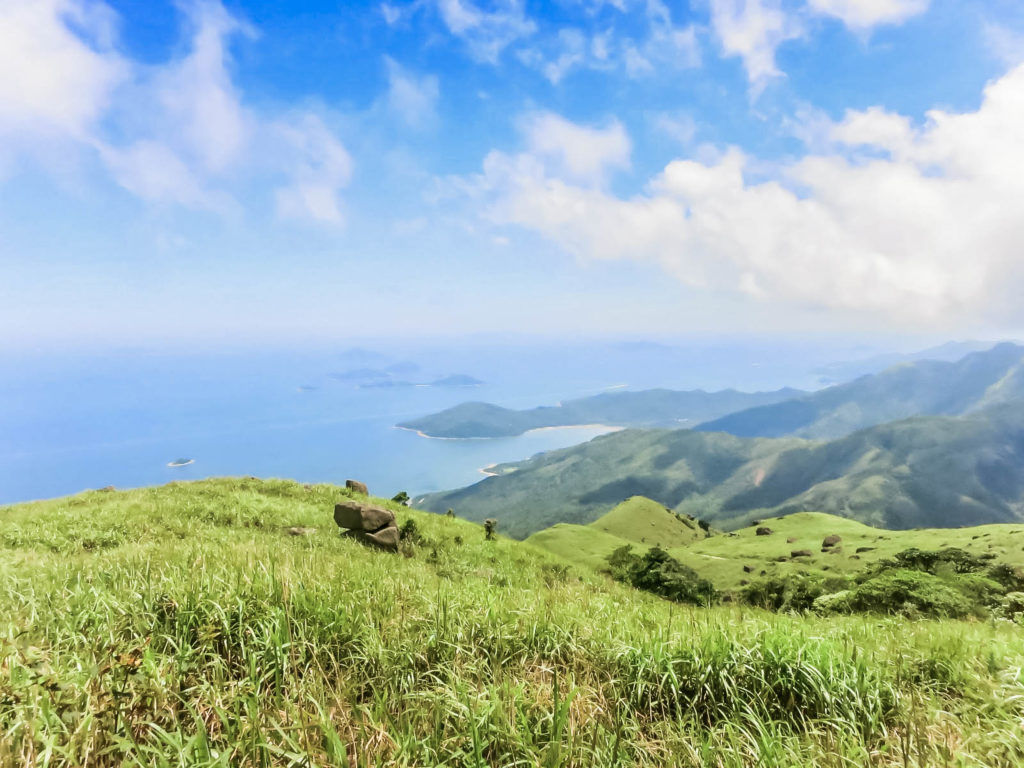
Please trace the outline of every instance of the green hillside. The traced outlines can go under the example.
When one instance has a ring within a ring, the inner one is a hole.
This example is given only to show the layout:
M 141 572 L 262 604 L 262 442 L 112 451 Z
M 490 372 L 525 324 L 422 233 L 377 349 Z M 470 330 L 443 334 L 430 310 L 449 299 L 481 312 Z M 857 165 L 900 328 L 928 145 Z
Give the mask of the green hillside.
M 643 547 L 659 546 L 667 549 L 685 546 L 708 536 L 693 518 L 676 514 L 656 502 L 640 496 L 635 496 L 623 502 L 595 521 L 585 526 L 561 523 L 533 534 L 526 539 L 528 543 L 541 547 L 577 564 L 596 569 L 603 568 L 607 555 L 624 544 L 633 544 Z
M 591 528 L 613 535 L 621 539 L 639 544 L 656 545 L 666 548 L 681 546 L 706 538 L 706 534 L 692 517 L 676 514 L 662 505 L 642 496 L 634 496 L 619 504 L 597 520 L 590 524 Z
M 927 360 L 899 364 L 877 374 L 866 376 L 798 398 L 770 405 L 757 406 L 705 422 L 696 428 L 704 431 L 723 432 L 746 437 L 775 437 L 790 435 L 816 439 L 829 439 L 846 435 L 856 430 L 917 415 L 957 415 L 975 412 L 997 404 L 1021 400 L 1024 396 L 1024 347 L 1004 342 L 987 351 L 972 353 L 955 362 Z
M 949 527 L 1024 520 L 1024 400 L 961 417 L 920 417 L 873 427 L 830 442 L 813 442 L 790 438 L 741 438 L 726 434 L 679 430 L 627 430 L 595 439 L 582 445 L 542 454 L 520 463 L 498 466 L 499 475 L 463 489 L 418 498 L 417 505 L 439 512 L 451 507 L 472 520 L 499 517 L 504 531 L 521 538 L 559 522 L 587 524 L 629 496 L 642 495 L 674 510 L 707 520 L 719 527 L 740 527 L 755 517 L 807 510 L 823 511 L 886 528 Z
M 760 576 L 783 576 L 793 574 L 856 574 L 874 563 L 911 548 L 931 551 L 956 547 L 975 555 L 992 555 L 995 561 L 1024 568 L 1024 524 L 1000 524 L 951 529 L 925 529 L 898 531 L 876 528 L 851 520 L 823 513 L 802 512 L 767 519 L 729 533 L 697 538 L 673 546 L 653 537 L 642 541 L 604 531 L 595 534 L 596 523 L 586 526 L 560 524 L 531 535 L 526 541 L 580 565 L 600 570 L 607 567 L 606 559 L 616 548 L 629 544 L 640 550 L 657 545 L 713 583 L 719 590 L 732 590 Z M 841 542 L 824 553 L 821 545 L 829 536 L 840 536 Z M 810 550 L 811 557 L 793 557 L 792 552 Z M 768 527 L 770 535 L 757 535 L 757 529 Z M 661 506 L 646 500 L 650 506 L 661 510 Z
M 785 401 L 806 394 L 799 390 L 786 388 L 771 392 L 744 393 L 732 389 L 715 392 L 656 389 L 634 392 L 615 392 L 567 401 L 556 406 L 539 407 L 526 410 L 514 410 L 483 402 L 467 402 L 435 414 L 400 423 L 399 427 L 416 430 L 428 436 L 455 438 L 482 438 L 515 436 L 534 428 L 594 424 L 642 427 L 672 427 L 689 426 L 743 409 Z
M 338 534 L 330 510 L 346 490 L 281 481 L 223 479 L 127 491 L 94 491 L 63 499 L 0 507 L 0 766 L 460 766 L 697 766 L 737 768 L 753 765 L 817 767 L 951 765 L 1009 768 L 1024 760 L 1024 650 L 1020 627 L 1009 622 L 909 621 L 879 616 L 821 618 L 775 614 L 734 606 L 698 610 L 629 589 L 518 541 L 487 541 L 478 525 L 392 505 L 402 526 L 418 528 L 399 555 L 373 550 Z

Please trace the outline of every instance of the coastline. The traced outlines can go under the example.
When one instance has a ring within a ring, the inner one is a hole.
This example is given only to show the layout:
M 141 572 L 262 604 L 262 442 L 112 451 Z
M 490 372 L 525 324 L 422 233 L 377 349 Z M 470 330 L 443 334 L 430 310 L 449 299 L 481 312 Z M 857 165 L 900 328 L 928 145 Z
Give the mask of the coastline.
M 490 470 L 497 466 L 497 463 L 491 463 L 484 467 L 477 470 L 482 474 L 489 477 L 493 477 L 498 476 L 498 473 L 491 471 Z
M 494 440 L 518 437 L 537 432 L 559 430 L 585 429 L 602 430 L 604 434 L 620 431 L 627 427 L 602 424 L 571 424 L 569 425 L 562 425 L 538 427 L 534 427 L 516 435 L 511 435 L 495 437 L 482 437 L 478 436 L 468 437 L 446 437 L 430 435 L 410 427 L 394 425 L 394 428 L 406 431 L 413 432 L 420 437 L 428 439 L 441 440 Z

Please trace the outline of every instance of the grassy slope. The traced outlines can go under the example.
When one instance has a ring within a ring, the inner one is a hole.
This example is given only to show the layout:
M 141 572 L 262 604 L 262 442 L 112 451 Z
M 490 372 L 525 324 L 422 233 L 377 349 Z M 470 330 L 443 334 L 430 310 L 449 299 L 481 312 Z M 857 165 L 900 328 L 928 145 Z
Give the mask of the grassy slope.
M 605 566 L 605 558 L 618 547 L 631 543 L 639 551 L 655 545 L 661 546 L 723 590 L 736 589 L 744 581 L 766 575 L 783 575 L 791 573 L 853 573 L 880 559 L 889 558 L 910 547 L 925 550 L 958 547 L 974 554 L 995 554 L 996 561 L 1024 567 L 1024 524 L 989 525 L 957 529 L 930 529 L 895 531 L 874 528 L 858 522 L 823 513 L 803 512 L 765 520 L 761 523 L 729 533 L 675 544 L 653 537 L 645 541 L 595 530 L 596 523 L 586 526 L 560 524 L 529 537 L 527 541 L 581 566 L 600 569 Z M 831 535 L 839 535 L 843 542 L 828 553 L 821 552 L 823 539 Z M 773 534 L 757 537 L 755 529 L 761 525 L 772 528 Z M 790 558 L 795 550 L 811 550 L 812 557 Z M 871 551 L 856 552 L 865 547 Z
M 847 618 L 824 621 L 728 608 L 702 610 L 670 605 L 583 571 L 566 573 L 546 553 L 507 539 L 487 543 L 477 525 L 397 508 L 400 520 L 414 518 L 428 540 L 407 557 L 374 551 L 336 534 L 330 506 L 345 490 L 280 481 L 216 480 L 123 492 L 100 492 L 0 509 L 0 765 L 99 766 L 514 766 L 818 766 L 941 765 L 950 749 L 961 766 L 1014 766 L 1023 759 L 1024 645 L 1016 626 Z M 291 525 L 317 526 L 312 536 L 286 536 Z
M 681 430 L 627 430 L 566 449 L 545 453 L 523 462 L 496 468 L 500 475 L 457 491 L 428 495 L 417 503 L 436 512 L 452 507 L 470 519 L 500 518 L 503 530 L 521 537 L 559 522 L 587 524 L 630 495 L 644 495 L 674 509 L 709 520 L 719 527 L 740 527 L 756 517 L 803 510 L 823 511 L 894 529 L 971 525 L 1020 520 L 1024 515 L 1024 400 L 963 417 L 919 417 L 877 426 L 824 444 L 796 439 L 738 438 L 732 435 Z
M 557 406 L 546 406 L 523 410 L 514 410 L 483 402 L 464 403 L 437 413 L 401 423 L 400 427 L 417 430 L 429 436 L 464 438 L 514 436 L 535 428 L 599 423 L 620 426 L 666 426 L 675 427 L 695 424 L 748 408 L 780 402 L 807 394 L 799 390 L 786 388 L 771 392 L 746 393 L 733 390 L 714 392 L 656 389 L 633 392 L 606 393 L 567 401 Z
M 526 541 L 580 565 L 594 569 L 604 567 L 606 557 L 617 548 L 627 544 L 649 547 L 657 545 L 667 549 L 686 545 L 705 538 L 705 534 L 694 520 L 671 512 L 661 505 L 644 497 L 636 496 L 625 501 L 589 525 L 558 524 L 529 536 Z
M 815 439 L 832 439 L 871 426 L 923 414 L 956 415 L 974 412 L 989 406 L 1024 397 L 1024 347 L 1004 342 L 987 351 L 971 353 L 955 363 L 930 360 L 899 364 L 877 374 L 865 376 L 848 383 L 828 388 L 801 398 L 771 405 L 758 406 L 724 416 L 701 425 L 697 429 L 711 432 L 720 431 L 747 437 L 771 437 L 793 435 Z

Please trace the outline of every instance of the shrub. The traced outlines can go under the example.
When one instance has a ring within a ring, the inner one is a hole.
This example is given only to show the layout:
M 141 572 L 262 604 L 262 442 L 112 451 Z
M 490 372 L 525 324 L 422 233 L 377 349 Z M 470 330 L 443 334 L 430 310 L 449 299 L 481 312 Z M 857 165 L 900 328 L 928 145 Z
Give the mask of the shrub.
M 852 589 L 848 600 L 843 602 L 852 611 L 859 611 L 905 615 L 910 617 L 963 618 L 975 612 L 974 607 L 966 595 L 940 578 L 925 572 L 907 569 L 893 569 L 878 575 Z
M 674 601 L 707 606 L 717 601 L 718 595 L 711 583 L 701 577 L 693 570 L 673 558 L 664 550 L 658 547 L 651 548 L 642 556 L 634 555 L 629 544 L 615 550 L 607 559 L 612 576 L 639 589 L 645 590 Z
M 848 586 L 848 581 L 841 577 L 824 578 L 812 575 L 793 575 L 789 576 L 774 576 L 751 583 L 741 593 L 742 601 L 753 606 L 776 611 L 793 611 L 802 612 L 817 608 L 817 600 L 823 596 L 843 590 Z

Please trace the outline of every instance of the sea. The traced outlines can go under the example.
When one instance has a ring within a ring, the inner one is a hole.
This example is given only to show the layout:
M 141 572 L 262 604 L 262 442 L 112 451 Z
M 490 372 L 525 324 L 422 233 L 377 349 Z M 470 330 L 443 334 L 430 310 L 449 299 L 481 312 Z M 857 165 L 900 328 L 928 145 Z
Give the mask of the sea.
M 413 495 L 484 481 L 483 468 L 584 442 L 608 430 L 602 427 L 537 430 L 511 439 L 431 440 L 395 425 L 467 401 L 486 401 L 513 408 L 527 408 L 605 392 L 651 388 L 760 390 L 791 386 L 814 389 L 823 385 L 821 366 L 855 356 L 866 357 L 873 351 L 860 344 L 837 350 L 835 343 L 605 340 L 507 340 L 475 338 L 434 341 L 371 340 L 358 343 L 216 347 L 140 347 L 108 349 L 41 349 L 0 351 L 0 504 L 55 497 L 107 486 L 126 488 L 216 476 L 281 477 L 311 483 L 361 479 L 375 495 L 390 496 L 404 490 Z

